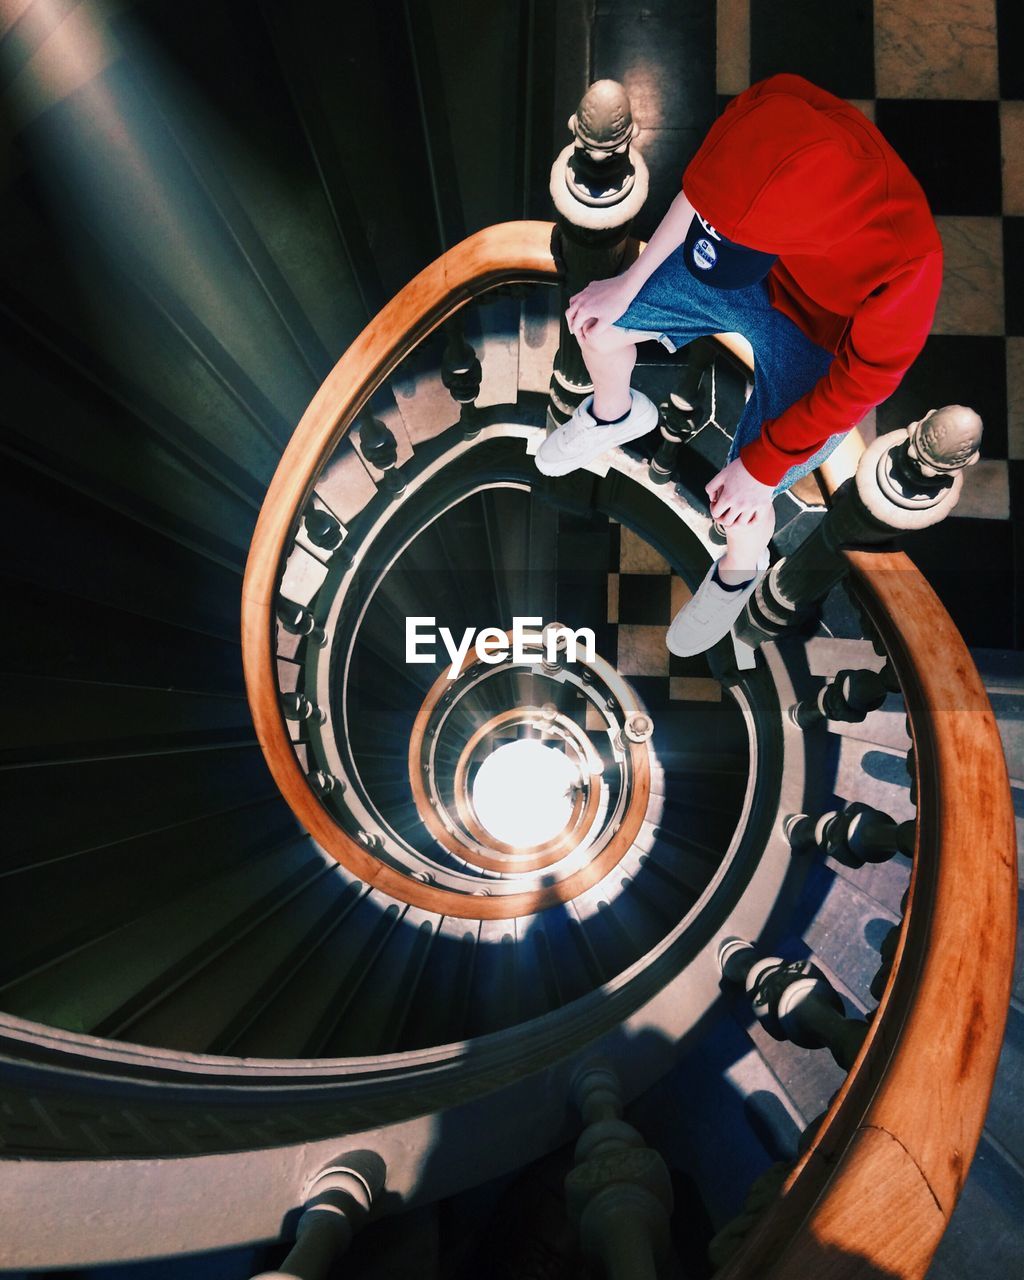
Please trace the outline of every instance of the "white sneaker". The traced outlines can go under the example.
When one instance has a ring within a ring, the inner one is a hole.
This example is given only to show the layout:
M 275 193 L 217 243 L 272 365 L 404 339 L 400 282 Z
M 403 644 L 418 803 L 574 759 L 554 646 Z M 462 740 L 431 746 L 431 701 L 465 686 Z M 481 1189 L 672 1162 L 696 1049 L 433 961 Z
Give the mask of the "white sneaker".
M 598 425 L 591 412 L 593 395 L 587 397 L 568 420 L 542 442 L 535 456 L 536 468 L 545 476 L 561 476 L 573 471 L 616 446 L 645 435 L 656 427 L 658 422 L 658 409 L 651 400 L 639 391 L 631 390 L 631 409 L 623 421 L 608 425 Z
M 690 656 L 706 651 L 729 632 L 769 566 L 769 553 L 766 549 L 751 581 L 738 590 L 726 590 L 713 577 L 717 559 L 711 566 L 691 600 L 677 613 L 667 632 L 666 643 L 670 652 L 678 656 Z

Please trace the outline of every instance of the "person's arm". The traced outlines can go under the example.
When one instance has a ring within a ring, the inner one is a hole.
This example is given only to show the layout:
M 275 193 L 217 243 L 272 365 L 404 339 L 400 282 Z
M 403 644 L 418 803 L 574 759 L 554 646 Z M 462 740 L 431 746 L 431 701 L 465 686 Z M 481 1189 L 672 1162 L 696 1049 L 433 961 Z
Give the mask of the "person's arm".
M 566 313 L 570 332 L 574 334 L 598 332 L 608 327 L 623 314 L 649 277 L 685 239 L 694 214 L 693 206 L 681 190 L 669 207 L 644 250 L 625 271 L 609 279 L 593 281 L 571 298 Z
M 810 458 L 831 435 L 850 429 L 894 391 L 923 346 L 930 329 L 942 281 L 942 254 L 937 251 L 905 264 L 901 271 L 866 300 L 855 315 L 835 359 L 826 374 L 802 397 L 776 419 L 763 422 L 760 438 L 741 449 L 740 457 L 748 473 L 762 483 L 776 485 L 791 467 Z
M 654 272 L 685 240 L 695 211 L 684 192 L 680 189 L 644 249 L 620 278 L 629 280 L 634 296 Z

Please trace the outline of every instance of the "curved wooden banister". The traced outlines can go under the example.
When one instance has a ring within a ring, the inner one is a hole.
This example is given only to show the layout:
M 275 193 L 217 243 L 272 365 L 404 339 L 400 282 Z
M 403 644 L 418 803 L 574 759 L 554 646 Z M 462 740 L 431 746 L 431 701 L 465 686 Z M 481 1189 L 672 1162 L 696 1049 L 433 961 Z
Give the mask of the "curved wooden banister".
M 243 662 L 248 698 L 258 739 L 277 786 L 294 814 L 323 848 L 362 879 L 403 901 L 450 916 L 503 919 L 537 912 L 589 887 L 621 857 L 639 830 L 651 786 L 646 752 L 638 752 L 634 766 L 635 820 L 623 826 L 600 858 L 558 886 L 490 897 L 458 893 L 422 883 L 379 861 L 345 832 L 318 801 L 298 764 L 280 707 L 274 651 L 274 608 L 281 568 L 303 506 L 311 494 L 317 475 L 371 395 L 428 334 L 471 298 L 501 283 L 553 280 L 559 271 L 551 252 L 552 223 L 520 222 L 495 225 L 472 235 L 424 269 L 390 301 L 337 362 L 299 422 L 269 486 L 252 539 L 243 582 L 241 613 Z
M 847 551 L 860 595 L 885 644 L 903 688 L 913 729 L 918 785 L 917 842 L 905 923 L 891 979 L 864 1046 L 816 1139 L 789 1179 L 786 1191 L 718 1279 L 888 1276 L 923 1277 L 956 1202 L 980 1136 L 1001 1046 L 1010 993 L 1016 926 L 1016 873 L 1014 816 L 1006 766 L 991 706 L 963 639 L 926 580 L 903 553 Z
M 922 1277 L 952 1211 L 981 1132 L 1008 1006 L 1015 932 L 1015 832 L 1006 767 L 990 705 L 963 639 L 925 579 L 902 553 L 849 551 L 852 576 L 904 688 L 916 749 L 919 803 L 915 857 L 907 912 L 891 977 L 863 1048 L 823 1125 L 777 1200 L 721 1274 L 719 1280 L 802 1280 L 806 1277 Z M 506 223 L 475 234 L 424 270 L 390 302 L 335 366 L 301 420 L 270 485 L 252 542 L 243 586 L 242 633 L 245 677 L 257 735 L 281 793 L 314 838 L 368 881 L 386 887 L 399 873 L 383 867 L 337 827 L 310 790 L 294 755 L 279 707 L 273 649 L 273 607 L 282 560 L 317 474 L 373 391 L 417 343 L 474 294 L 501 282 L 551 280 L 555 275 L 548 222 Z M 854 472 L 863 443 L 855 430 L 818 472 L 827 491 Z M 489 902 L 509 915 L 510 899 Z M 729 345 L 742 358 L 743 342 Z

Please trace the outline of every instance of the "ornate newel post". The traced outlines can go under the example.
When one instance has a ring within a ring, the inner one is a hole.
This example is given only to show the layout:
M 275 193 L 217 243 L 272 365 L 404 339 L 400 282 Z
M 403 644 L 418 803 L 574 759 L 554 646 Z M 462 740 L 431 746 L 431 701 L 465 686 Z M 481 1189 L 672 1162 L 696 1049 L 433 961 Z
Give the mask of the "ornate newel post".
M 982 431 L 981 418 L 970 408 L 955 405 L 932 411 L 909 428 L 879 436 L 862 455 L 856 475 L 843 483 L 834 495 L 831 508 L 808 538 L 790 555 L 777 562 L 756 589 L 735 629 L 738 637 L 753 648 L 780 635 L 799 620 L 849 572 L 843 547 L 877 545 L 890 541 L 895 534 L 924 528 L 943 520 L 958 502 L 963 481 L 962 470 L 977 461 Z
M 759 957 L 752 944 L 736 937 L 724 940 L 719 949 L 719 963 L 724 979 L 743 985 L 750 999 L 754 1015 L 772 1037 L 807 1049 L 828 1048 L 838 1065 L 847 1071 L 851 1068 L 868 1030 L 867 1022 L 846 1017 L 842 1000 L 819 968 L 806 959 L 789 963 L 779 957 Z
M 656 1280 L 659 1264 L 667 1257 L 670 1247 L 669 1223 L 673 1202 L 670 1175 L 660 1154 L 646 1146 L 643 1136 L 622 1118 L 623 1105 L 618 1077 L 610 1065 L 590 1065 L 574 1080 L 573 1097 L 586 1125 L 575 1147 L 575 1166 L 566 1177 L 566 1195 L 569 1215 L 578 1228 L 585 1257 L 600 1264 L 609 1280 Z
M 561 255 L 565 264 L 559 346 L 554 362 L 548 411 L 548 428 L 560 426 L 593 388 L 576 339 L 569 333 L 564 311 L 570 298 L 592 280 L 617 275 L 635 257 L 636 245 L 628 237 L 630 223 L 642 207 L 648 193 L 648 176 L 645 162 L 630 144 L 638 132 L 624 88 L 614 80 L 600 80 L 590 86 L 568 124 L 575 138 L 558 156 L 551 170 L 550 189 L 556 211 Z
M 260 1273 L 254 1280 L 326 1280 L 338 1258 L 347 1250 L 355 1233 L 364 1223 L 375 1200 L 383 1189 L 385 1178 L 385 1164 L 374 1152 L 355 1152 L 318 1174 L 305 1194 L 303 1210 L 297 1224 L 295 1244 L 277 1271 Z

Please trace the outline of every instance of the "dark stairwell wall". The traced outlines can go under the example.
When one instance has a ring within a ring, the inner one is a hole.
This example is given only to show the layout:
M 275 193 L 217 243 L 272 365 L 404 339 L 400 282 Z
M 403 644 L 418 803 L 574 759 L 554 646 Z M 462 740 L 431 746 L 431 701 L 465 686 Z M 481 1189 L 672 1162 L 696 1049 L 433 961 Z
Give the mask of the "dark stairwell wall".
M 473 230 L 503 219 L 547 214 L 546 173 L 585 80 L 587 30 L 581 6 L 432 4 L 214 3 L 52 4 L 15 5 L 0 34 L 2 121 L 0 300 L 4 396 L 0 419 L 0 518 L 4 522 L 6 618 L 0 667 L 5 709 L 1 788 L 5 813 L 2 982 L 87 942 L 164 896 L 292 836 L 294 828 L 254 742 L 241 675 L 238 616 L 242 569 L 262 495 L 291 429 L 331 365 L 387 298 L 443 249 Z

